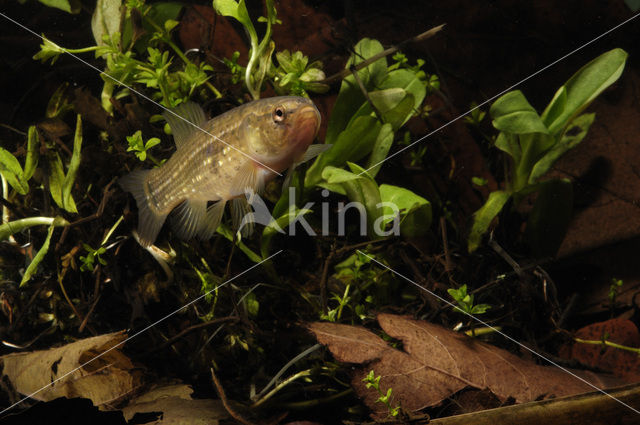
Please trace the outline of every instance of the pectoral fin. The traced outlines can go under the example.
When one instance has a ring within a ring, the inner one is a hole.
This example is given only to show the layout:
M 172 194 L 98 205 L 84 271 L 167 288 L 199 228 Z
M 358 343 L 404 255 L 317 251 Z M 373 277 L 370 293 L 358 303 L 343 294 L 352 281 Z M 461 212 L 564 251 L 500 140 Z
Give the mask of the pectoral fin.
M 331 148 L 333 144 L 311 144 L 308 148 L 302 155 L 300 158 L 296 159 L 292 165 L 289 168 L 282 186 L 286 188 L 290 186 L 291 179 L 294 171 L 297 166 L 312 159 L 317 156 Z
M 252 161 L 247 161 L 245 165 L 241 166 L 233 180 L 229 189 L 229 192 L 232 197 L 243 196 L 247 192 L 263 193 L 262 192 L 264 188 L 265 176 L 266 171 L 259 167 L 254 165 Z
M 314 158 L 332 147 L 332 144 L 313 144 L 309 145 L 308 149 L 303 153 L 301 157 L 294 162 L 294 166 L 299 165 L 309 160 Z

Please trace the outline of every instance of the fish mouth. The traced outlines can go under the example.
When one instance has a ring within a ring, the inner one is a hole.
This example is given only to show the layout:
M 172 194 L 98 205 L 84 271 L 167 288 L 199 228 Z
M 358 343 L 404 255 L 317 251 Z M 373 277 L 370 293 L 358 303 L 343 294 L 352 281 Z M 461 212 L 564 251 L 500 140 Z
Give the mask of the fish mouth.
M 315 105 L 310 104 L 301 106 L 295 114 L 296 118 L 292 128 L 294 132 L 292 135 L 294 139 L 293 141 L 295 145 L 306 148 L 306 147 L 313 142 L 319 130 L 321 122 L 321 117 L 319 112 Z

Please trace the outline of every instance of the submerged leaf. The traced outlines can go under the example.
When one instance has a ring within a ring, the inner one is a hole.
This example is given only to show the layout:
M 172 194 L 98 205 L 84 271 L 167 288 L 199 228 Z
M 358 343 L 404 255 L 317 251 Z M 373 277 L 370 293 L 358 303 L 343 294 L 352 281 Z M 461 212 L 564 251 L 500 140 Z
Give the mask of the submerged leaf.
M 27 268 L 20 283 L 20 287 L 24 286 L 31 278 L 31 277 L 37 270 L 38 265 L 39 265 L 47 252 L 49 248 L 51 238 L 55 225 L 50 225 L 44 242 L 41 248 L 40 248 Z
M 562 131 L 569 122 L 583 110 L 603 91 L 619 78 L 624 68 L 628 54 L 620 48 L 615 48 L 599 56 L 585 65 L 572 76 L 564 85 L 566 95 L 557 93 L 554 99 L 543 113 L 542 118 L 547 123 L 550 134 L 556 134 Z M 562 108 L 556 103 L 562 103 Z
M 591 113 L 578 116 L 572 121 L 567 129 L 558 142 L 540 159 L 534 165 L 529 178 L 529 183 L 534 184 L 541 177 L 546 174 L 553 164 L 565 153 L 576 146 L 585 138 L 587 133 L 595 118 L 595 113 Z
M 310 167 L 305 176 L 305 187 L 312 187 L 321 182 L 323 169 L 328 166 L 342 166 L 347 161 L 356 162 L 371 152 L 375 144 L 382 125 L 374 117 L 368 116 L 360 116 L 351 123 L 348 128 L 341 132 L 331 149 L 319 155 L 315 162 Z
M 511 198 L 511 193 L 504 191 L 494 191 L 489 196 L 489 197 L 485 203 L 479 210 L 474 213 L 473 224 L 468 240 L 468 251 L 471 252 L 475 251 L 479 246 L 492 221 L 500 212 L 506 203 Z
M 377 418 L 385 418 L 388 412 L 378 401 L 378 393 L 367 388 L 363 380 L 371 369 L 381 378 L 379 383 L 382 394 L 392 387 L 396 402 L 409 412 L 414 412 L 430 406 L 435 406 L 461 389 L 468 387 L 480 389 L 487 388 L 502 401 L 512 397 L 518 403 L 591 391 L 593 388 L 558 368 L 537 365 L 533 362 L 522 359 L 507 351 L 427 322 L 389 314 L 379 314 L 378 322 L 386 334 L 402 341 L 403 350 L 394 349 L 377 335 L 362 327 L 320 322 L 310 324 L 309 328 L 321 344 L 327 345 L 337 361 L 362 365 L 355 369 L 351 383 L 356 392 L 373 412 Z M 598 387 L 606 387 L 598 375 L 588 372 L 573 372 L 585 376 Z
M 28 194 L 29 187 L 24 177 L 24 173 L 19 162 L 12 153 L 0 147 L 0 172 L 8 182 L 16 191 L 22 195 Z
M 515 90 L 507 93 L 496 100 L 492 105 L 490 109 L 490 113 L 493 119 L 493 126 L 497 129 L 509 133 L 518 135 L 532 133 L 540 133 L 547 134 L 548 130 L 538 114 L 519 90 Z

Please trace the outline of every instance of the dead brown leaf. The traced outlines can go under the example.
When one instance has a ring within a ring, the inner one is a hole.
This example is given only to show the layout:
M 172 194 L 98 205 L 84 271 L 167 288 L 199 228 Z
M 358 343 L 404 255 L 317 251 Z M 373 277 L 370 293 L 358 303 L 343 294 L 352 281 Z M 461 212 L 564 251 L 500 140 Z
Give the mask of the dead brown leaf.
M 630 383 L 640 382 L 640 357 L 635 353 L 617 348 L 575 342 L 561 350 L 560 354 L 589 366 L 596 367 L 602 370 L 612 373 Z M 608 341 L 630 347 L 640 347 L 640 334 L 637 327 L 632 321 L 623 319 L 613 319 L 592 324 L 582 328 L 575 333 L 575 337 L 585 340 L 594 341 L 601 341 L 606 336 Z
M 160 386 L 153 389 L 133 400 L 122 411 L 127 421 L 131 420 L 136 413 L 157 413 L 159 419 L 153 422 L 144 422 L 148 424 L 161 425 L 217 425 L 219 420 L 229 418 L 220 400 L 204 399 L 193 399 L 190 395 L 193 391 L 190 386 L 182 384 Z
M 392 405 L 400 404 L 406 411 L 413 412 L 439 403 L 465 387 L 481 389 L 487 388 L 502 401 L 511 397 L 519 403 L 592 391 L 593 388 L 558 368 L 542 366 L 520 358 L 509 352 L 430 323 L 388 314 L 379 314 L 378 320 L 381 327 L 389 335 L 402 341 L 404 347 L 403 351 L 391 347 L 384 340 L 365 328 L 331 323 L 312 323 L 309 327 L 320 343 L 327 345 L 336 359 L 343 362 L 363 364 L 353 375 L 352 385 L 358 394 L 371 409 L 376 417 L 384 417 L 387 413 L 383 405 L 377 401 L 379 395 L 372 389 L 368 389 L 362 380 L 370 370 L 381 377 L 380 386 L 384 393 L 392 387 L 394 398 Z M 597 375 L 587 372 L 579 373 L 599 388 L 606 385 Z
M 114 404 L 129 395 L 140 383 L 140 378 L 131 361 L 117 348 L 112 350 L 67 376 L 66 374 L 126 339 L 126 334 L 118 332 L 80 340 L 64 346 L 45 350 L 11 354 L 0 357 L 3 379 L 9 382 L 18 393 L 29 395 L 45 387 L 48 387 L 32 396 L 35 400 L 48 401 L 61 397 L 80 397 L 90 399 L 96 407 Z

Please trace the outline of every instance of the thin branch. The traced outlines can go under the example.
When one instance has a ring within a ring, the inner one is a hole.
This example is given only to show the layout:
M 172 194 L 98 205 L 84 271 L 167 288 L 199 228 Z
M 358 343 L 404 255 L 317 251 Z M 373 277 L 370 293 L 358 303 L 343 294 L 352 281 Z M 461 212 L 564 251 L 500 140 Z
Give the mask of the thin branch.
M 330 84 L 336 81 L 340 81 L 352 73 L 366 67 L 380 59 L 396 52 L 402 47 L 410 43 L 412 43 L 426 40 L 432 37 L 440 31 L 446 24 L 441 24 L 419 35 L 404 41 L 381 52 L 356 65 L 353 69 L 348 68 L 329 77 L 318 82 L 324 84 Z

